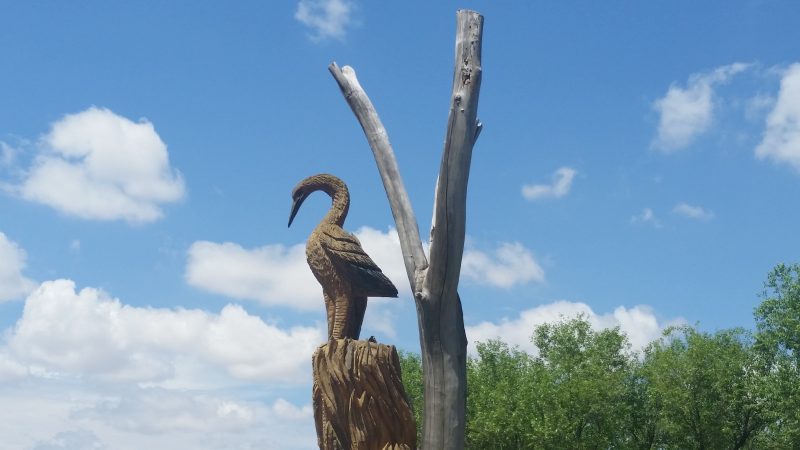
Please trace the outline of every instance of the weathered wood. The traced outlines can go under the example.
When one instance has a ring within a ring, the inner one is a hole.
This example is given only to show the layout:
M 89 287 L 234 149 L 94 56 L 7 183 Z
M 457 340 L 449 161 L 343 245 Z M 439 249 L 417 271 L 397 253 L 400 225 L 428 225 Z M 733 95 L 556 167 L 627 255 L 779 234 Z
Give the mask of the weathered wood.
M 420 272 L 429 266 L 421 242 L 416 218 L 408 196 L 386 131 L 373 105 L 359 82 L 353 69 L 347 65 L 340 69 L 335 62 L 329 65 L 329 70 L 339 86 L 343 95 L 357 118 L 366 136 L 375 159 L 390 203 L 392 212 L 397 228 L 408 278 L 413 292 L 417 291 L 418 279 L 422 279 Z
M 473 146 L 481 129 L 477 116 L 479 93 L 482 75 L 481 51 L 483 16 L 471 11 L 459 11 L 457 15 L 455 66 L 447 131 L 436 190 L 431 239 L 429 267 L 424 277 L 423 298 L 418 304 L 425 392 L 422 449 L 464 449 L 466 403 L 466 340 L 461 302 L 457 291 L 465 237 L 467 187 Z
M 455 292 L 458 284 L 465 237 L 467 187 L 473 146 L 481 127 L 477 119 L 478 98 L 482 75 L 481 60 L 481 42 L 483 19 L 479 14 L 469 11 L 458 11 L 455 67 L 446 137 L 436 190 L 430 251 L 430 268 L 425 278 L 425 286 L 435 298 Z
M 312 360 L 314 381 L 313 386 L 313 402 L 319 449 L 326 450 L 411 450 L 416 449 L 416 435 L 413 416 L 401 379 L 399 358 L 395 347 L 372 342 L 347 339 L 330 340 L 316 350 Z
M 482 128 L 476 117 L 481 77 L 481 49 L 483 18 L 477 12 L 462 10 L 457 12 L 456 59 L 449 117 L 445 143 L 435 195 L 434 222 L 431 232 L 431 257 L 429 265 L 423 252 L 416 220 L 405 190 L 387 133 L 368 97 L 358 82 L 354 71 L 346 66 L 340 70 L 334 62 L 329 68 L 362 127 L 375 157 L 398 229 L 408 277 L 416 301 L 424 376 L 424 418 L 422 448 L 429 450 L 460 450 L 464 448 L 466 396 L 466 341 L 461 304 L 457 291 L 465 234 L 467 184 L 473 146 Z

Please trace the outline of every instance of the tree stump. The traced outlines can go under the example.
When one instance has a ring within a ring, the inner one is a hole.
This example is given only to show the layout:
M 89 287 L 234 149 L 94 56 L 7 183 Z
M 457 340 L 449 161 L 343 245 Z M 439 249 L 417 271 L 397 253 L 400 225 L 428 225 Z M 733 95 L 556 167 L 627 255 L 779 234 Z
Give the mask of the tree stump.
M 349 339 L 330 340 L 317 349 L 312 357 L 313 377 L 313 406 L 319 449 L 326 450 L 416 450 L 416 430 L 411 408 L 402 384 L 399 358 L 395 346 Z

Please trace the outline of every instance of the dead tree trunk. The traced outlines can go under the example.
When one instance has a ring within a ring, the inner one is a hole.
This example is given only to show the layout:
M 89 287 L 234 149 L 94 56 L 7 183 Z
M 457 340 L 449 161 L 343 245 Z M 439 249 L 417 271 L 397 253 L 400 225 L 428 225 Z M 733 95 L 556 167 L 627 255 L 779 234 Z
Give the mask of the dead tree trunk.
M 346 66 L 341 69 L 334 63 L 328 67 L 362 127 L 375 157 L 398 230 L 407 274 L 416 301 L 424 376 L 424 420 L 421 448 L 429 450 L 459 450 L 464 449 L 466 397 L 466 342 L 461 303 L 457 292 L 465 235 L 466 197 L 472 149 L 482 127 L 476 118 L 481 78 L 481 52 L 483 17 L 474 11 L 459 10 L 457 16 L 455 67 L 449 117 L 443 154 L 435 193 L 433 225 L 431 231 L 430 264 L 426 258 L 419 235 L 417 222 L 402 180 L 387 133 L 366 93 L 360 85 L 352 68 Z

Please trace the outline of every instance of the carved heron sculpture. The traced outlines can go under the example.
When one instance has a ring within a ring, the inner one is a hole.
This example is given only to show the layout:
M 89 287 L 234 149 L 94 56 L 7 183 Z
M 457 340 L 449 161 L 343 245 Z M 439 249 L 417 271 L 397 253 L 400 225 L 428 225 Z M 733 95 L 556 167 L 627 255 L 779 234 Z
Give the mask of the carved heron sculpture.
M 396 288 L 369 256 L 364 252 L 358 239 L 352 234 L 345 231 L 342 227 L 349 209 L 350 199 L 348 190 L 344 182 L 337 177 L 327 174 L 319 174 L 303 179 L 292 191 L 293 203 L 288 225 L 291 226 L 293 220 L 302 204 L 309 195 L 316 191 L 323 191 L 332 198 L 332 206 L 326 215 L 309 236 L 306 245 L 307 261 L 315 277 L 322 286 L 327 315 L 328 331 L 328 340 L 348 338 L 358 339 L 365 312 L 368 297 L 397 297 L 398 292 Z

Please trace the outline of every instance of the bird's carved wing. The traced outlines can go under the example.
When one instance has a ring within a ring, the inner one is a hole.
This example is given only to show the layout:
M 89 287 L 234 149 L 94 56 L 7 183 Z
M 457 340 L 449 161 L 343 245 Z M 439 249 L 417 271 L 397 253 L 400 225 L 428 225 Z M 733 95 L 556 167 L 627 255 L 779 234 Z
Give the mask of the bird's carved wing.
M 352 283 L 355 293 L 370 297 L 397 297 L 397 289 L 376 264 L 364 251 L 358 239 L 353 235 L 338 227 L 328 227 L 323 230 L 324 238 L 320 240 L 322 246 L 334 264 L 345 272 Z

